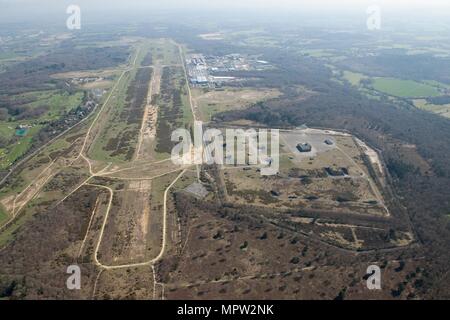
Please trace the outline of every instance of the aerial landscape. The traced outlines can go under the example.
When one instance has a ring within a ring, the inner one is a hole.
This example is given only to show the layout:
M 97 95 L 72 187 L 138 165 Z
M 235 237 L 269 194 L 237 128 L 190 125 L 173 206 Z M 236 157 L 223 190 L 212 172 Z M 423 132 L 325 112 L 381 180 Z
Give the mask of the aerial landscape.
M 406 11 L 385 1 L 361 1 L 351 7 L 331 7 L 325 12 L 305 1 L 282 1 L 279 6 L 270 1 L 243 0 L 241 4 L 198 0 L 187 3 L 176 1 L 112 1 L 109 8 L 105 1 L 45 1 L 39 6 L 32 1 L 22 0 L 23 9 L 11 0 L 0 1 L 0 300 L 413 300 L 450 299 L 450 18 L 450 3 L 433 0 L 434 7 L 420 0 Z

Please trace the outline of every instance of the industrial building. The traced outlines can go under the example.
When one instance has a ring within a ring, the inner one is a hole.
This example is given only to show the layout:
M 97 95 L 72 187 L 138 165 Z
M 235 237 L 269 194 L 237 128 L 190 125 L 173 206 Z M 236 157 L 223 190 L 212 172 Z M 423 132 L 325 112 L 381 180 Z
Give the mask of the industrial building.
M 260 71 L 273 68 L 267 61 L 259 60 L 255 57 L 247 55 L 235 54 L 231 54 L 223 56 L 205 56 L 201 54 L 192 54 L 187 56 L 186 61 L 187 70 L 189 78 L 189 82 L 194 86 L 205 87 L 217 87 L 227 83 L 241 80 L 237 78 L 223 74 L 228 72 L 257 70 Z
M 312 150 L 312 146 L 308 143 L 301 143 L 297 144 L 297 147 L 298 151 L 303 153 L 307 152 L 311 152 Z

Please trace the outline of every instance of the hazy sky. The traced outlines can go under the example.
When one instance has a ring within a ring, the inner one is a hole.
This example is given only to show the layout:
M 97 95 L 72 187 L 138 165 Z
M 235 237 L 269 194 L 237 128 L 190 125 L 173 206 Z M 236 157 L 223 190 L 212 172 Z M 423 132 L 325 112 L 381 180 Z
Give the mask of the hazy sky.
M 156 14 L 161 12 L 180 11 L 186 10 L 186 14 L 194 12 L 220 11 L 224 12 L 243 11 L 267 12 L 271 13 L 280 12 L 287 12 L 291 13 L 300 12 L 332 13 L 339 14 L 364 12 L 369 5 L 378 5 L 383 11 L 399 14 L 415 13 L 421 15 L 441 14 L 445 12 L 450 12 L 450 0 L 0 0 L 0 22 L 20 22 L 30 20 L 34 20 L 45 17 L 50 18 L 60 15 L 64 18 L 66 7 L 71 4 L 78 4 L 86 15 L 116 15 L 114 16 L 137 14 Z
M 174 6 L 185 6 L 199 5 L 213 7 L 247 6 L 270 7 L 290 7 L 288 8 L 307 6 L 321 6 L 325 5 L 330 6 L 355 6 L 377 4 L 384 6 L 396 7 L 401 6 L 414 6 L 418 7 L 435 6 L 449 6 L 448 0 L 0 0 L 0 6 L 13 6 L 32 5 L 36 7 L 41 6 L 55 6 L 62 3 L 68 4 L 89 4 L 106 6 L 120 6 L 128 8 L 133 5 L 139 5 L 163 7 Z
M 21 9 L 28 7 L 37 9 L 42 8 L 48 9 L 75 4 L 92 8 L 115 9 L 119 8 L 124 9 L 129 9 L 135 7 L 156 8 L 183 8 L 197 6 L 200 8 L 279 8 L 289 9 L 318 8 L 330 7 L 338 9 L 365 7 L 376 4 L 388 8 L 395 8 L 404 9 L 413 8 L 450 7 L 450 1 L 446 0 L 0 0 L 0 9 L 10 8 Z

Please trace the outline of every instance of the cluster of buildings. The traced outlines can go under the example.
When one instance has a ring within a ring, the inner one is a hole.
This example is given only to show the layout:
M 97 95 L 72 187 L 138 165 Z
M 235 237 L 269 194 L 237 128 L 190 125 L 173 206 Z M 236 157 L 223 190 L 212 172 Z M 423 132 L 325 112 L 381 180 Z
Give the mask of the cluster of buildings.
M 202 55 L 192 55 L 187 58 L 186 64 L 189 77 L 189 80 L 192 85 L 197 85 L 199 86 L 208 85 L 211 81 L 207 65 L 205 59 Z
M 33 126 L 25 124 L 21 124 L 17 126 L 16 125 L 15 131 L 15 135 L 21 137 L 27 136 L 26 135 L 27 133 L 30 128 Z
M 299 152 L 303 153 L 307 153 L 312 151 L 312 146 L 310 143 L 306 142 L 302 143 L 298 143 L 296 147 Z M 332 139 L 327 139 L 323 141 L 325 144 L 330 146 L 334 144 L 334 141 L 330 140 Z
M 225 73 L 240 71 L 261 71 L 273 68 L 267 61 L 259 60 L 250 56 L 238 54 L 231 54 L 223 56 L 205 56 L 201 54 L 192 54 L 187 57 L 186 62 L 190 83 L 194 86 L 201 86 L 214 87 L 221 86 L 223 83 L 235 81 L 239 81 L 239 79 L 233 76 L 226 76 Z
M 108 90 L 97 88 L 95 88 L 90 91 L 94 97 L 95 99 L 100 100 L 102 97 L 107 91 Z
M 274 67 L 268 62 L 263 60 L 258 60 L 258 58 L 254 56 L 237 54 L 230 54 L 225 56 L 215 57 L 210 57 L 210 62 L 213 66 L 211 67 L 212 71 L 224 72 L 231 71 L 261 71 L 268 70 Z
M 95 82 L 102 81 L 105 79 L 102 77 L 82 77 L 78 78 L 75 78 L 71 79 L 71 83 L 76 85 L 80 85 Z

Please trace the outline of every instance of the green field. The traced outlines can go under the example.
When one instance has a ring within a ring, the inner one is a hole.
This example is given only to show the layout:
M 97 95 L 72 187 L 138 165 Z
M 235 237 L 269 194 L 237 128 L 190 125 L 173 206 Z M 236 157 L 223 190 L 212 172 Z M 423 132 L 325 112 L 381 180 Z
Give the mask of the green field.
M 331 51 L 333 50 L 320 49 L 316 49 L 318 50 L 302 50 L 301 52 L 308 55 L 312 57 L 319 58 L 321 58 L 332 57 L 336 55 Z
M 29 92 L 17 95 L 10 98 L 13 101 L 19 101 L 25 99 L 32 99 L 33 102 L 23 105 L 29 107 L 36 107 L 43 106 L 47 107 L 47 112 L 43 114 L 37 119 L 32 119 L 36 121 L 55 120 L 64 113 L 67 112 L 76 107 L 80 104 L 83 98 L 83 93 L 79 92 L 74 94 L 70 94 L 66 92 L 61 92 L 57 90 L 49 90 L 47 91 L 33 92 Z
M 30 92 L 12 97 L 12 101 L 24 99 L 33 99 L 34 101 L 26 105 L 32 108 L 42 106 L 47 106 L 47 112 L 35 118 L 30 118 L 19 120 L 12 118 L 8 121 L 0 121 L 0 134 L 4 139 L 8 139 L 10 144 L 0 149 L 0 169 L 6 169 L 20 157 L 27 152 L 31 145 L 33 138 L 43 127 L 42 122 L 53 121 L 58 119 L 67 112 L 77 107 L 81 104 L 83 97 L 83 93 L 79 92 L 74 94 L 62 93 L 54 90 L 41 92 Z M 29 126 L 25 135 L 16 137 L 16 127 L 20 125 L 25 125 Z
M 343 78 L 348 81 L 348 82 L 354 86 L 359 86 L 362 80 L 367 79 L 368 77 L 362 74 L 348 71 L 344 71 L 343 74 Z
M 7 220 L 8 216 L 4 210 L 1 204 L 0 207 L 0 226 Z
M 32 143 L 33 136 L 38 133 L 42 126 L 35 126 L 29 130 L 26 136 L 23 137 L 13 144 L 8 146 L 7 148 L 0 149 L 0 169 L 4 169 L 9 167 L 13 162 L 27 152 L 30 147 Z
M 430 85 L 410 80 L 406 80 L 391 78 L 374 78 L 373 81 L 373 88 L 378 91 L 390 95 L 398 97 L 409 97 L 413 98 L 426 97 L 430 97 L 439 96 L 440 92 L 434 87 Z

